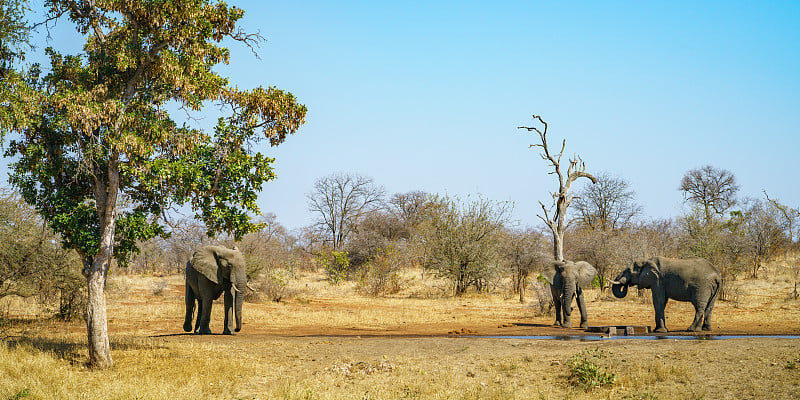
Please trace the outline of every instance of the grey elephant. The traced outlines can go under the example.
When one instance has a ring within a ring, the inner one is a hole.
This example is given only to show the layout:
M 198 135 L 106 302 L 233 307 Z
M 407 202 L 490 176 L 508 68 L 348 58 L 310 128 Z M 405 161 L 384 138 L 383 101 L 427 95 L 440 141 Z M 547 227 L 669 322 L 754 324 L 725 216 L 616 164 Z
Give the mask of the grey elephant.
M 702 323 L 702 330 L 711 330 L 710 320 L 715 301 L 720 289 L 722 281 L 720 273 L 714 266 L 704 259 L 700 258 L 682 259 L 674 259 L 662 257 L 654 257 L 634 262 L 633 266 L 627 268 L 620 273 L 612 284 L 612 292 L 618 298 L 624 298 L 627 294 L 628 286 L 635 285 L 642 289 L 651 288 L 653 306 L 655 310 L 655 332 L 667 332 L 664 311 L 668 299 L 692 303 L 695 309 L 694 321 L 688 329 L 690 331 L 699 331 Z
M 591 284 L 597 273 L 596 269 L 590 264 L 584 261 L 573 262 L 569 261 L 553 261 L 543 269 L 542 274 L 550 284 L 551 291 L 555 308 L 556 318 L 555 325 L 571 328 L 572 299 L 576 298 L 581 317 L 580 327 L 584 328 L 588 327 L 587 312 L 583 293 L 583 289 Z
M 231 334 L 240 331 L 242 318 L 243 291 L 247 284 L 246 265 L 243 255 L 236 247 L 232 249 L 220 246 L 205 246 L 195 251 L 191 259 L 187 263 L 185 274 L 185 294 L 186 314 L 183 329 L 187 332 L 192 332 L 192 324 L 195 306 L 197 304 L 197 319 L 194 329 L 194 333 L 205 334 L 212 333 L 209 327 L 212 301 L 218 299 L 224 292 L 224 306 L 225 312 L 223 334 Z

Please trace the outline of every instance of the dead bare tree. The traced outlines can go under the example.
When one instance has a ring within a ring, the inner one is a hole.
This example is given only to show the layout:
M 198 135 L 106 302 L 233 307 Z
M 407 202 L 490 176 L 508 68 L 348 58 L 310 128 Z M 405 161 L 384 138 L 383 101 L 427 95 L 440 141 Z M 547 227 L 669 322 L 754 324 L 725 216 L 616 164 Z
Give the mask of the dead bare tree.
M 518 129 L 525 129 L 529 132 L 534 131 L 538 133 L 541 143 L 528 146 L 531 147 L 541 147 L 543 152 L 539 154 L 544 160 L 549 161 L 554 170 L 548 174 L 557 175 L 559 182 L 559 190 L 553 194 L 553 206 L 549 209 L 540 201 L 544 216 L 536 214 L 551 229 L 553 236 L 553 255 L 556 260 L 564 260 L 563 242 L 566 229 L 566 218 L 567 210 L 574 197 L 569 194 L 570 187 L 574 181 L 581 177 L 589 179 L 593 183 L 598 182 L 595 177 L 585 171 L 585 164 L 577 154 L 570 159 L 565 178 L 561 170 L 561 162 L 566 142 L 564 138 L 559 154 L 551 154 L 546 137 L 548 124 L 539 116 L 534 114 L 532 118 L 539 121 L 543 127 L 518 127 Z

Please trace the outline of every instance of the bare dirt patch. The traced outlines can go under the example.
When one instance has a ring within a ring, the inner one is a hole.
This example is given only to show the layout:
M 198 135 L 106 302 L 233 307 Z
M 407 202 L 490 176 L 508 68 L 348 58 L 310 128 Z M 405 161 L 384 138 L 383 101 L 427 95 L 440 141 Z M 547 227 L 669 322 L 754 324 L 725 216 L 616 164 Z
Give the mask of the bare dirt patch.
M 12 380 L 0 382 L 0 398 L 11 397 L 26 388 L 37 388 L 32 398 L 84 397 L 85 381 L 111 382 L 91 393 L 98 398 L 240 398 L 244 399 L 435 398 L 587 398 L 670 399 L 703 398 L 799 398 L 800 386 L 800 339 L 756 338 L 716 340 L 646 340 L 634 339 L 591 341 L 567 340 L 489 339 L 474 336 L 577 336 L 590 334 L 581 329 L 552 327 L 553 317 L 537 315 L 538 307 L 498 295 L 473 295 L 462 298 L 417 298 L 407 294 L 386 298 L 361 297 L 346 285 L 330 287 L 317 276 L 304 277 L 298 297 L 278 303 L 245 304 L 243 330 L 235 336 L 185 334 L 182 330 L 184 309 L 182 278 L 122 277 L 114 277 L 109 284 L 109 323 L 116 366 L 112 370 L 92 375 L 83 370 L 85 327 L 80 323 L 65 324 L 25 315 L 12 333 L 6 362 L 0 351 L 0 372 Z M 800 335 L 800 303 L 787 297 L 793 288 L 791 281 L 736 281 L 740 293 L 736 302 L 718 302 L 713 314 L 713 335 Z M 590 325 L 653 325 L 653 308 L 634 294 L 620 301 L 594 290 L 587 292 Z M 599 363 L 615 376 L 613 385 L 585 392 L 574 383 L 567 366 L 570 359 L 586 349 L 601 349 L 607 356 Z M 666 312 L 669 335 L 696 335 L 685 331 L 691 322 L 694 309 L 687 303 L 670 302 Z M 215 304 L 211 327 L 213 332 L 221 332 L 222 307 Z M 26 371 L 42 367 L 41 375 L 60 374 L 49 379 L 32 380 Z

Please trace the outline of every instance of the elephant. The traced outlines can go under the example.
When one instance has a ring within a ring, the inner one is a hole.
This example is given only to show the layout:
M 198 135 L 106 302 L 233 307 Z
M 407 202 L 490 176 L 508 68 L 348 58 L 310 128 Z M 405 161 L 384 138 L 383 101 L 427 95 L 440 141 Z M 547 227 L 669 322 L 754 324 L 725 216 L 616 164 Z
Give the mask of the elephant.
M 695 318 L 688 331 L 698 332 L 702 326 L 702 330 L 707 331 L 712 330 L 710 320 L 715 301 L 721 287 L 722 279 L 718 270 L 706 260 L 701 258 L 677 259 L 662 257 L 653 257 L 645 260 L 634 261 L 633 266 L 623 270 L 612 283 L 612 292 L 618 298 L 624 298 L 627 294 L 628 286 L 635 285 L 640 289 L 651 289 L 653 306 L 655 310 L 655 332 L 663 333 L 668 331 L 666 327 L 664 311 L 668 299 L 692 303 L 695 309 Z
M 229 335 L 241 331 L 242 313 L 242 306 L 244 298 L 243 291 L 247 284 L 246 265 L 243 255 L 236 247 L 232 249 L 220 246 L 205 246 L 195 251 L 191 259 L 187 262 L 185 274 L 185 295 L 186 313 L 183 328 L 185 332 L 192 332 L 192 323 L 196 302 L 198 306 L 197 319 L 194 329 L 194 333 L 205 334 L 211 334 L 209 326 L 212 302 L 224 293 L 224 306 L 225 312 L 223 334 Z
M 556 316 L 555 325 L 571 328 L 572 299 L 577 296 L 577 302 L 581 317 L 580 328 L 588 328 L 587 312 L 582 289 L 589 285 L 598 273 L 590 263 L 583 261 L 574 262 L 570 261 L 553 261 L 543 269 L 542 274 L 550 284 Z

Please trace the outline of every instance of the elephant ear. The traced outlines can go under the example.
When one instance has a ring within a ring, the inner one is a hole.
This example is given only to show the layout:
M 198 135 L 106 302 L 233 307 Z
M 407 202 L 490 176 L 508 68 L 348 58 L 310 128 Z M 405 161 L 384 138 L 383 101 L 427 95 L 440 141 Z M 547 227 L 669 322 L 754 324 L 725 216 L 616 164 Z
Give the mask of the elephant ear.
M 219 285 L 218 272 L 218 266 L 215 253 L 215 248 L 218 246 L 206 246 L 197 250 L 192 257 L 191 262 L 193 268 L 204 276 L 209 280 Z
M 546 279 L 548 283 L 552 285 L 554 281 L 557 271 L 563 272 L 564 263 L 559 261 L 552 261 L 546 265 L 542 272 L 542 276 Z
M 650 288 L 655 285 L 660 279 L 661 275 L 660 270 L 658 266 L 657 260 L 649 259 L 641 263 L 641 270 L 639 274 L 639 280 L 638 288 Z
M 597 274 L 596 269 L 592 265 L 587 262 L 583 261 L 579 261 L 575 263 L 577 274 L 577 280 L 578 286 L 582 288 L 589 286 L 594 279 Z

